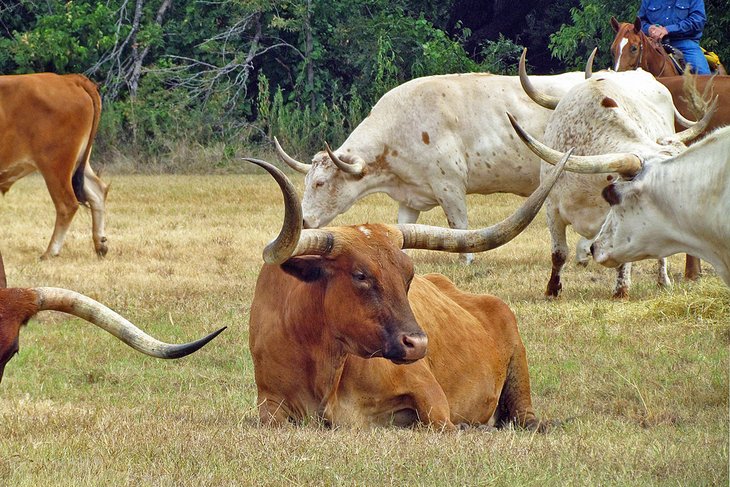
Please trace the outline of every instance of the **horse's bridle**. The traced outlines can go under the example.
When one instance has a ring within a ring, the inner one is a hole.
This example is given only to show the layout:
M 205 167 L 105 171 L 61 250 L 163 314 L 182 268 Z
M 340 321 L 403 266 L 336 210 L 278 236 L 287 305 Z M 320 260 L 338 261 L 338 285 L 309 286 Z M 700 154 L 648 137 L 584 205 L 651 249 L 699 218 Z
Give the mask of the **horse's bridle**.
M 633 69 L 637 69 L 641 66 L 644 50 L 644 42 L 653 42 L 640 30 L 640 35 L 639 54 L 636 65 Z M 655 45 L 651 46 L 656 50 L 662 55 L 663 61 L 661 71 L 654 77 L 660 77 L 662 76 L 667 64 L 666 59 L 667 55 L 663 52 L 663 47 L 657 43 L 652 43 Z M 661 49 L 662 51 L 658 51 Z

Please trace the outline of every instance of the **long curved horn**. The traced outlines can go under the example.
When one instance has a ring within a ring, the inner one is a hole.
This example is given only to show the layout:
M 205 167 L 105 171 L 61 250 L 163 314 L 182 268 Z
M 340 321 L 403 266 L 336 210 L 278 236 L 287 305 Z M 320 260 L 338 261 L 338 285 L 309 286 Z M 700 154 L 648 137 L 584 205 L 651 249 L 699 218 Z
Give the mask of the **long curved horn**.
M 594 61 L 597 51 L 597 47 L 595 47 L 591 53 L 586 63 L 585 72 L 585 79 L 587 79 L 591 78 L 593 71 L 593 67 Z
M 331 149 L 327 142 L 325 142 L 325 148 L 330 158 L 335 164 L 338 168 L 345 172 L 349 174 L 357 175 L 361 175 L 363 171 L 365 166 L 365 162 L 361 157 L 357 156 L 353 156 L 353 162 L 346 162 L 341 160 Z
M 225 327 L 218 330 L 197 341 L 185 344 L 170 344 L 162 342 L 152 337 L 115 312 L 98 302 L 84 295 L 65 289 L 46 287 L 32 288 L 38 299 L 38 311 L 49 310 L 64 312 L 81 318 L 105 330 L 136 350 L 150 356 L 166 359 L 180 358 L 190 354 L 200 349 L 223 331 Z
M 560 100 L 559 98 L 539 93 L 534 87 L 527 76 L 525 64 L 526 62 L 526 54 L 527 48 L 524 48 L 519 62 L 519 78 L 523 89 L 530 98 L 541 106 L 552 110 L 556 107 Z
M 567 160 L 566 169 L 572 172 L 590 174 L 600 173 L 617 172 L 623 176 L 629 178 L 641 171 L 642 161 L 637 155 L 629 153 L 612 153 L 598 156 L 572 156 Z M 548 163 L 555 165 L 564 158 L 564 154 L 551 148 L 540 142 L 524 130 L 520 126 L 511 114 L 507 112 L 510 122 L 520 138 L 535 154 Z
M 565 167 L 565 163 L 572 152 L 572 148 L 548 176 L 515 213 L 501 222 L 484 229 L 474 230 L 460 230 L 416 224 L 401 224 L 392 226 L 399 230 L 403 236 L 402 249 L 423 249 L 453 252 L 481 252 L 496 248 L 510 241 L 523 231 L 536 216 L 554 184 Z
M 278 157 L 285 163 L 289 165 L 293 169 L 303 174 L 307 174 L 311 168 L 311 166 L 307 164 L 303 164 L 290 156 L 284 151 L 276 137 L 274 137 L 274 141 Z
M 681 142 L 686 143 L 702 134 L 708 126 L 711 120 L 718 108 L 718 104 L 719 96 L 715 96 L 711 104 L 705 113 L 701 120 L 700 120 L 690 127 L 676 134 L 677 137 Z
M 677 108 L 673 105 L 675 119 L 677 123 L 686 128 L 689 128 L 694 126 L 697 122 L 692 121 L 686 118 L 679 112 Z
M 334 233 L 326 230 L 307 229 L 303 231 L 303 219 L 300 201 L 295 189 L 285 174 L 277 168 L 266 161 L 250 158 L 243 159 L 261 167 L 271 174 L 278 184 L 284 196 L 285 210 L 284 222 L 278 236 L 265 247 L 263 254 L 264 261 L 269 264 L 281 264 L 291 257 L 299 255 L 322 255 L 332 252 L 336 242 Z

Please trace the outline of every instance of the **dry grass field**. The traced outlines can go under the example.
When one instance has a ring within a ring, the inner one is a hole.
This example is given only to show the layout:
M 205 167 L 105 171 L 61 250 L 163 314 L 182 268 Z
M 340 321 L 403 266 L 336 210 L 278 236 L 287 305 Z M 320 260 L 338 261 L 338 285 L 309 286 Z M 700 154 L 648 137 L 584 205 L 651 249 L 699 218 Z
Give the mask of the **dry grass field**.
M 56 313 L 39 314 L 21 333 L 21 352 L 8 364 L 0 390 L 0 486 L 128 485 L 163 486 L 308 485 L 728 485 L 728 345 L 730 341 L 730 292 L 705 263 L 705 275 L 698 283 L 681 283 L 682 257 L 670 258 L 673 289 L 657 289 L 653 261 L 636 264 L 630 300 L 611 300 L 614 272 L 592 264 L 582 269 L 571 263 L 566 267 L 563 296 L 555 302 L 542 298 L 549 271 L 549 239 L 542 214 L 522 235 L 504 247 L 477 256 L 474 266 L 461 266 L 455 255 L 421 251 L 412 252 L 418 273 L 442 272 L 466 290 L 495 294 L 508 302 L 516 313 L 530 363 L 534 408 L 544 417 L 567 420 L 564 426 L 545 435 L 521 431 L 439 433 L 428 429 L 327 430 L 315 421 L 296 427 L 273 429 L 258 426 L 252 364 L 248 349 L 248 313 L 263 247 L 280 228 L 282 205 L 277 186 L 262 170 L 252 174 L 220 176 L 105 176 L 112 184 L 108 201 L 109 256 L 99 261 L 92 252 L 89 211 L 77 214 L 60 258 L 38 261 L 50 238 L 54 214 L 41 178 L 25 177 L 0 202 L 0 246 L 11 286 L 60 286 L 82 292 L 110 306 L 156 337 L 169 342 L 189 341 L 223 325 L 229 328 L 202 351 L 175 362 L 141 356 L 93 325 Z M 523 200 L 512 196 L 470 197 L 471 226 L 485 226 L 509 214 Z M 341 224 L 395 220 L 397 205 L 382 194 L 365 199 L 334 223 Z M 437 209 L 423 216 L 423 222 L 444 225 L 443 214 Z

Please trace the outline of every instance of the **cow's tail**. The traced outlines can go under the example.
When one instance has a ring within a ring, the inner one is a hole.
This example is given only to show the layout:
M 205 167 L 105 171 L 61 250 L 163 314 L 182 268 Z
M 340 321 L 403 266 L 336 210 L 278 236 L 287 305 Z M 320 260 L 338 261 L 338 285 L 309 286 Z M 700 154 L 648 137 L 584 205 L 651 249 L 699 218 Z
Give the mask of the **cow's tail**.
M 96 84 L 84 76 L 76 74 L 75 76 L 79 85 L 87 94 L 91 100 L 93 107 L 94 113 L 91 130 L 89 136 L 83 155 L 78 161 L 72 179 L 72 184 L 75 195 L 80 204 L 88 205 L 88 199 L 85 193 L 84 186 L 84 174 L 85 168 L 88 162 L 100 121 L 102 101 Z

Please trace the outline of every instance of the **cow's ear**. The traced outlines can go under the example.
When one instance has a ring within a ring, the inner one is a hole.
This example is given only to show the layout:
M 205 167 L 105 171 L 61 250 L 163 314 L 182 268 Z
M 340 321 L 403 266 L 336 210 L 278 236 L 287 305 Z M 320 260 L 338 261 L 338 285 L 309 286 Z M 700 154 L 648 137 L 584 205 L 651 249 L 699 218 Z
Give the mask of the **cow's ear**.
M 619 23 L 617 19 L 613 16 L 612 16 L 610 20 L 611 25 L 614 31 L 617 32 L 618 32 L 619 28 Z
M 610 184 L 603 189 L 602 194 L 603 198 L 612 206 L 617 205 L 621 203 L 621 196 L 617 189 L 615 184 Z
M 312 282 L 320 279 L 325 275 L 324 268 L 324 260 L 319 256 L 303 256 L 291 258 L 280 265 L 283 271 L 304 282 Z

